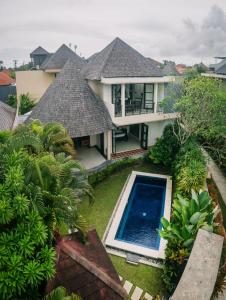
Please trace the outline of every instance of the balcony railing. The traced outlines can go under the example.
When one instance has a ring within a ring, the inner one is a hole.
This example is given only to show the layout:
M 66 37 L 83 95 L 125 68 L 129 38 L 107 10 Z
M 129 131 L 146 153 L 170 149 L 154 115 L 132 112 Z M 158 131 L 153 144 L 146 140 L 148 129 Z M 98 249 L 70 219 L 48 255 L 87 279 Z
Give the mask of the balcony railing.
M 147 108 L 142 108 L 140 104 L 129 104 L 125 106 L 125 114 L 126 116 L 135 115 L 146 114 L 153 113 L 154 111 L 154 102 L 152 106 L 153 107 Z

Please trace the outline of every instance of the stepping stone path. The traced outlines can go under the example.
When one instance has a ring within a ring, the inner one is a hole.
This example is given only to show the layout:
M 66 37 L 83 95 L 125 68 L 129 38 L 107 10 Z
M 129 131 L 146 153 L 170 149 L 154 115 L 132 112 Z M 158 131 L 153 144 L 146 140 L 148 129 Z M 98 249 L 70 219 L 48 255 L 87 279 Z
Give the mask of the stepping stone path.
M 127 293 L 128 294 L 129 294 L 133 286 L 134 285 L 130 282 L 126 280 L 124 284 L 124 286 L 123 286 Z
M 119 276 L 120 280 L 122 283 L 124 282 L 123 286 L 129 296 L 128 299 L 133 300 L 152 300 L 153 298 L 149 293 L 145 292 L 140 288 L 136 286 L 135 286 L 130 282 L 127 280 L 125 280 L 125 283 L 122 277 L 120 276 Z
M 138 287 L 136 287 L 131 297 L 131 300 L 139 300 L 143 292 L 143 290 Z

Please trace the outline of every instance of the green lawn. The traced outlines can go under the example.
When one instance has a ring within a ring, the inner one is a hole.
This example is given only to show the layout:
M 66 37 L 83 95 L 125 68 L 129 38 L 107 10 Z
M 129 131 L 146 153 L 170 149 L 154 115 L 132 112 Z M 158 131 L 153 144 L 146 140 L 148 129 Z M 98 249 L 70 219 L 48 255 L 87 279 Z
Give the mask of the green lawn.
M 140 171 L 167 174 L 167 170 L 145 162 L 139 162 L 133 166 L 127 167 L 111 175 L 100 183 L 94 188 L 95 201 L 93 205 L 89 207 L 88 200 L 84 200 L 79 206 L 79 211 L 87 220 L 91 227 L 95 227 L 101 239 L 103 235 L 122 188 L 128 176 L 133 170 Z M 111 258 L 114 265 L 119 274 L 133 283 L 148 291 L 153 295 L 160 293 L 163 289 L 163 284 L 161 278 L 161 270 L 157 268 L 151 267 L 144 265 L 134 266 L 125 262 L 125 259 L 112 255 Z

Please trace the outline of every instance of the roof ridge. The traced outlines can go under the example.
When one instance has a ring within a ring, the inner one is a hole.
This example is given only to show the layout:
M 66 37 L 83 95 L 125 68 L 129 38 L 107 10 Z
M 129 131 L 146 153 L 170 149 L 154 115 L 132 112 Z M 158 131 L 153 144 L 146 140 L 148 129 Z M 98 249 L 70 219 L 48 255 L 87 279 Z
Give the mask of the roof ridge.
M 104 63 L 101 69 L 100 70 L 99 74 L 101 78 L 101 74 L 107 63 L 111 54 L 112 53 L 114 48 L 115 48 L 117 41 L 118 43 L 119 38 L 118 37 L 116 38 L 112 41 L 113 45 L 109 53 L 108 54 L 107 58 Z
M 97 266 L 92 263 L 84 257 L 83 257 L 72 247 L 63 241 L 61 243 L 60 249 L 67 253 L 70 257 L 92 273 L 96 276 L 108 286 L 111 288 L 122 297 L 127 297 L 127 294 L 123 287 L 119 284 L 107 274 L 102 271 L 102 270 L 97 268 Z

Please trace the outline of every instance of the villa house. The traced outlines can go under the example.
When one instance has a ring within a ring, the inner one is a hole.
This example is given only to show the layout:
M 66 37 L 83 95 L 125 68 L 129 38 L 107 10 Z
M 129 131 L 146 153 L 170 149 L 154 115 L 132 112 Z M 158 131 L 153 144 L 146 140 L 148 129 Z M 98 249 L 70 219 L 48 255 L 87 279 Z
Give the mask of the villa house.
M 30 72 L 42 72 L 53 76 L 46 91 L 42 90 L 43 95 L 28 119 L 39 119 L 44 122 L 56 121 L 61 123 L 67 128 L 70 135 L 74 139 L 79 158 L 83 161 L 87 169 L 95 166 L 94 162 L 99 163 L 122 155 L 125 156 L 141 152 L 155 143 L 157 137 L 161 137 L 164 127 L 176 117 L 175 113 L 162 114 L 159 103 L 164 97 L 164 84 L 174 80 L 174 76 L 165 76 L 154 60 L 145 57 L 120 39 L 116 38 L 105 48 L 91 57 L 86 61 L 64 45 L 54 54 L 41 65 L 40 70 Z M 61 53 L 67 53 L 66 58 Z M 37 87 L 40 81 L 35 81 Z M 16 76 L 22 77 L 20 73 Z
M 209 69 L 206 73 L 202 73 L 202 76 L 211 77 L 221 79 L 224 81 L 226 81 L 226 57 L 222 56 L 224 57 L 215 57 L 216 60 L 218 60 L 218 62 L 214 64 L 209 65 Z

